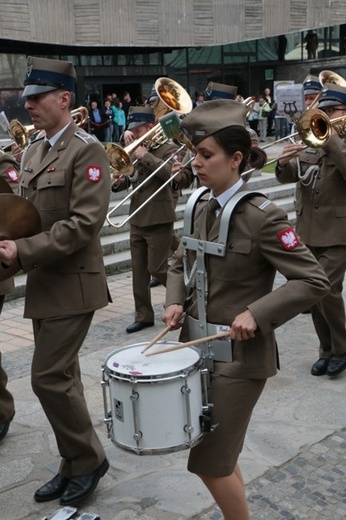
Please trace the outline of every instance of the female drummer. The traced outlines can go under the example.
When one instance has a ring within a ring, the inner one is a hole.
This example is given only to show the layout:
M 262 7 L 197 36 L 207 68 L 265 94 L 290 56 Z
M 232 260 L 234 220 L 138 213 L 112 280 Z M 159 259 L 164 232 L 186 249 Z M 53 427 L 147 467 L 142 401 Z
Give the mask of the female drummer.
M 210 189 L 197 202 L 192 212 L 193 230 L 176 252 L 168 275 L 166 309 L 163 318 L 164 323 L 178 329 L 184 310 L 187 314 L 180 339 L 197 339 L 199 328 L 209 333 L 216 330 L 216 325 L 227 325 L 231 341 L 225 342 L 225 347 L 232 351 L 233 361 L 225 361 L 219 344 L 215 350 L 209 398 L 213 405 L 213 424 L 218 424 L 213 432 L 204 434 L 201 442 L 191 449 L 187 469 L 199 476 L 212 494 L 227 520 L 249 520 L 249 514 L 241 472 L 237 463 L 251 415 L 254 407 L 264 388 L 267 378 L 275 375 L 278 367 L 278 355 L 274 333 L 275 329 L 327 294 L 329 283 L 322 269 L 305 245 L 301 243 L 287 219 L 286 213 L 261 194 L 247 192 L 231 212 L 225 209 L 248 188 L 240 176 L 247 163 L 257 158 L 257 148 L 252 148 L 249 134 L 245 128 L 246 107 L 235 101 L 216 100 L 200 105 L 183 119 L 182 128 L 194 145 L 196 154 L 193 164 L 197 172 L 201 185 Z M 220 243 L 219 230 L 225 227 L 223 218 L 228 220 L 228 232 L 226 236 L 224 254 L 213 243 Z M 220 208 L 208 213 L 216 219 L 207 232 L 208 209 L 215 198 Z M 273 291 L 273 282 L 277 270 L 287 279 L 285 284 Z M 194 277 L 194 260 L 205 266 L 202 284 L 199 274 Z M 201 260 L 201 251 L 206 251 L 205 258 Z

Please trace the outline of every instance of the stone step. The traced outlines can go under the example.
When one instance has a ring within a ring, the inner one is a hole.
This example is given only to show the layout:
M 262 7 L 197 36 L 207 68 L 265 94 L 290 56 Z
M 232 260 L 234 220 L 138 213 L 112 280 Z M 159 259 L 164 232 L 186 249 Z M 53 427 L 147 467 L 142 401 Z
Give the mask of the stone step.
M 130 222 L 119 228 L 113 227 L 106 221 L 100 234 L 105 266 L 107 275 L 112 275 L 122 271 L 131 269 L 131 258 L 129 246 L 129 234 Z M 289 220 L 294 224 L 296 219 L 294 208 L 294 198 L 295 184 L 290 184 L 282 185 L 278 183 L 274 175 L 264 173 L 250 179 L 248 183 L 249 189 L 259 191 L 267 196 L 288 213 Z M 177 204 L 176 211 L 177 220 L 174 224 L 174 228 L 181 237 L 183 230 L 183 219 L 185 206 L 187 201 L 193 190 L 184 190 Z M 15 291 L 6 298 L 13 299 L 24 296 L 25 292 L 26 275 L 20 273 L 15 278 Z M 118 208 L 110 218 L 113 223 L 118 223 L 127 218 L 128 214 L 130 201 L 127 201 Z M 109 206 L 109 210 L 115 207 L 120 201 L 124 199 L 126 192 L 116 193 L 112 193 Z

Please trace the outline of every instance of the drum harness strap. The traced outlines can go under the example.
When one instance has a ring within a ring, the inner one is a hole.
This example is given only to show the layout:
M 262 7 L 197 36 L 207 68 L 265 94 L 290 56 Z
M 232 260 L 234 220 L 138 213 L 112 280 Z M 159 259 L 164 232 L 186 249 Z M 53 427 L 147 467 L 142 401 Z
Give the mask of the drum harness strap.
M 184 228 L 182 240 L 184 251 L 183 257 L 184 279 L 187 292 L 187 303 L 192 297 L 193 289 L 197 290 L 197 300 L 198 320 L 188 316 L 188 325 L 192 337 L 199 338 L 224 332 L 229 329 L 229 325 L 222 325 L 207 323 L 206 310 L 208 298 L 208 282 L 205 255 L 225 256 L 228 233 L 233 211 L 241 201 L 257 195 L 266 196 L 262 193 L 254 191 L 240 191 L 230 198 L 222 210 L 219 234 L 217 242 L 210 242 L 191 237 L 193 229 L 194 214 L 199 201 L 210 189 L 202 187 L 195 191 L 188 201 L 184 213 Z M 201 349 L 205 359 L 205 364 L 209 371 L 213 371 L 213 365 L 214 361 L 232 362 L 232 343 L 230 338 L 217 340 L 208 344 Z M 187 250 L 195 251 L 196 259 L 191 269 L 188 264 Z M 230 349 L 226 347 L 225 342 L 229 343 Z

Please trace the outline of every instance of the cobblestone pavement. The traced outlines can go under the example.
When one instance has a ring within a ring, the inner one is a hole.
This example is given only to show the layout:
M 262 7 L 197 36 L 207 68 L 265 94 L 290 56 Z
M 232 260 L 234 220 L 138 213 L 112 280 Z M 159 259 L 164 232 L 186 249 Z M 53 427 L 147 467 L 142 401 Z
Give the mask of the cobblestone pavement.
M 316 378 L 310 375 L 310 368 L 318 353 L 315 335 L 310 315 L 300 315 L 276 331 L 282 368 L 277 376 L 269 380 L 253 415 L 240 461 L 246 485 L 252 520 L 346 520 L 346 440 L 345 373 L 332 380 L 324 376 Z M 101 481 L 96 491 L 88 501 L 80 505 L 79 512 L 97 512 L 103 520 L 221 520 L 222 516 L 198 478 L 186 471 L 187 451 L 140 457 L 119 449 L 107 436 L 103 422 L 104 413 L 100 385 L 102 364 L 107 356 L 119 347 L 150 340 L 164 327 L 160 320 L 164 298 L 164 287 L 158 287 L 152 290 L 156 319 L 155 327 L 146 329 L 139 334 L 127 335 L 124 328 L 133 321 L 133 304 L 130 273 L 123 273 L 109 278 L 109 284 L 114 303 L 97 312 L 80 356 L 85 392 L 95 427 L 104 445 L 112 468 Z M 15 397 L 16 414 L 7 437 L 0 445 L 0 520 L 39 520 L 59 508 L 56 500 L 46 504 L 37 504 L 32 497 L 34 491 L 55 474 L 58 466 L 57 450 L 52 433 L 40 406 L 30 387 L 30 367 L 33 348 L 33 339 L 30 320 L 23 320 L 23 299 L 6 302 L 0 322 L 0 331 L 4 366 L 9 376 L 9 387 Z M 176 340 L 173 332 L 168 340 Z

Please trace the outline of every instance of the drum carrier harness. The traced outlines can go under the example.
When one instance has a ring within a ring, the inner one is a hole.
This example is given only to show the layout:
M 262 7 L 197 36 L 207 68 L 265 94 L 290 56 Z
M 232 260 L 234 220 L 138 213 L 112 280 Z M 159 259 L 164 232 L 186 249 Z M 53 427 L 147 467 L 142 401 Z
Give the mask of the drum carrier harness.
M 184 278 L 187 294 L 187 306 L 192 297 L 193 292 L 196 288 L 197 300 L 198 320 L 188 316 L 189 332 L 193 339 L 196 339 L 225 332 L 229 329 L 229 325 L 214 324 L 207 322 L 206 310 L 208 295 L 208 282 L 205 255 L 215 255 L 223 258 L 226 253 L 226 246 L 232 214 L 236 207 L 241 201 L 257 195 L 265 197 L 263 193 L 252 191 L 241 191 L 232 196 L 222 209 L 218 240 L 214 242 L 207 241 L 192 237 L 195 210 L 201 198 L 208 192 L 209 188 L 202 187 L 197 189 L 188 200 L 184 213 L 184 229 L 182 239 L 182 244 L 184 251 L 183 256 Z M 201 347 L 202 354 L 204 358 L 205 367 L 212 373 L 214 361 L 232 362 L 233 358 L 232 353 L 232 339 L 227 337 L 212 341 Z M 188 264 L 187 251 L 196 252 L 196 259 L 191 269 Z M 270 204 L 269 199 L 266 203 Z

